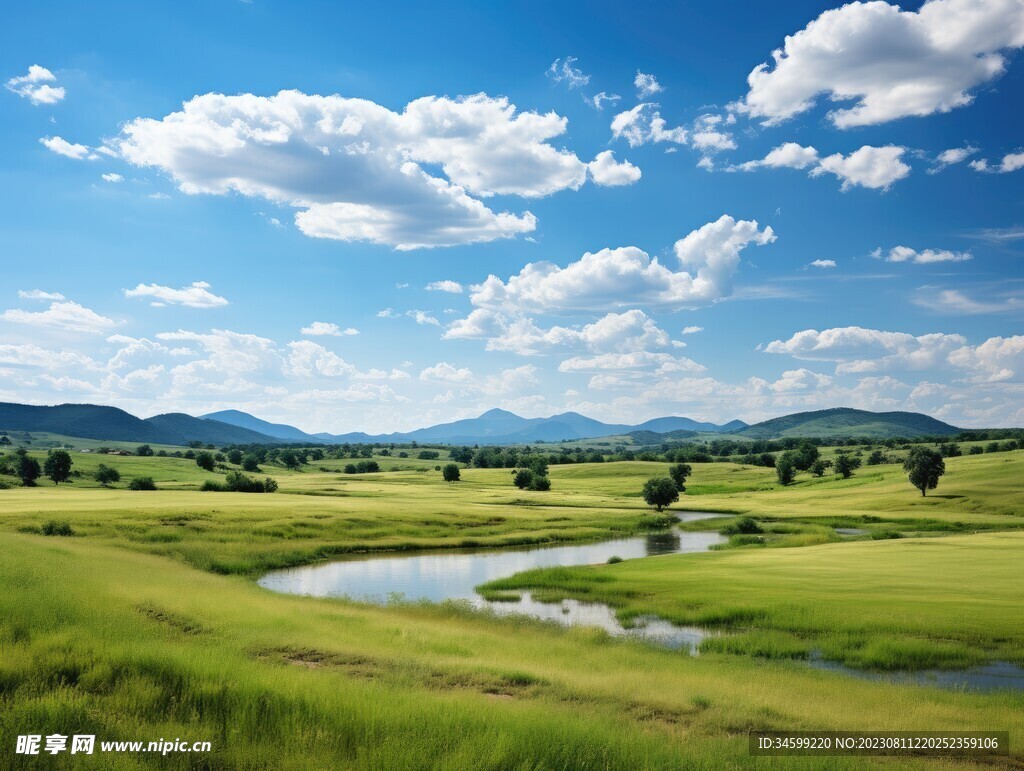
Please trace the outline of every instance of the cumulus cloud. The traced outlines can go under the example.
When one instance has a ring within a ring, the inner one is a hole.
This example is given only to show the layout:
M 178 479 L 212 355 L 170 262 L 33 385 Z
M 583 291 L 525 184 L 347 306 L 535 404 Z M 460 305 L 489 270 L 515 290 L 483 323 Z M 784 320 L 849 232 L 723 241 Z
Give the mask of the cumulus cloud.
M 907 333 L 884 331 L 853 326 L 821 330 L 809 329 L 798 332 L 787 340 L 774 340 L 764 347 L 765 353 L 786 354 L 798 359 L 837 362 L 837 373 L 851 372 L 860 373 L 902 370 L 921 370 L 942 368 L 951 352 L 965 345 L 966 340 L 962 335 L 937 333 L 915 336 Z
M 9 309 L 0 314 L 0 320 L 21 324 L 44 327 L 52 327 L 68 331 L 99 334 L 115 327 L 117 322 L 75 302 L 63 299 L 52 302 L 47 310 L 38 312 L 19 309 Z M 31 299 L 42 299 L 37 296 Z
M 598 154 L 593 161 L 588 164 L 588 168 L 593 181 L 600 186 L 620 186 L 632 184 L 639 180 L 642 174 L 640 169 L 628 161 L 617 162 L 614 157 L 614 152 L 609 149 Z
M 548 69 L 546 73 L 547 77 L 555 83 L 565 83 L 569 89 L 579 88 L 588 84 L 590 80 L 590 76 L 582 72 L 582 70 L 574 66 L 577 61 L 576 57 L 568 56 L 563 59 L 561 58 L 555 60 Z
M 540 380 L 536 375 L 537 367 L 527 364 L 519 367 L 502 370 L 499 374 L 486 377 L 480 386 L 480 390 L 484 393 L 491 396 L 502 396 L 519 392 L 540 385 Z
M 58 136 L 40 138 L 39 142 L 52 152 L 56 154 L 76 160 L 89 159 L 93 159 L 97 157 L 91 151 L 89 147 L 81 144 L 71 143 Z
M 118 183 L 123 181 L 123 177 L 116 173 L 105 173 L 100 176 L 105 181 L 111 183 Z
M 176 289 L 171 287 L 154 284 L 139 284 L 133 289 L 122 290 L 126 298 L 151 298 L 151 305 L 158 307 L 168 305 L 180 305 L 188 307 L 205 309 L 225 306 L 229 304 L 228 300 L 209 291 L 211 286 L 207 282 L 199 281 L 188 286 Z
M 977 152 L 977 148 L 969 145 L 962 147 L 948 149 L 939 153 L 936 157 L 934 166 L 928 170 L 928 174 L 934 174 L 939 172 L 949 166 L 961 163 L 973 154 Z
M 971 260 L 973 256 L 970 252 L 956 252 L 948 250 L 938 250 L 926 249 L 921 252 L 905 246 L 896 246 L 884 252 L 880 247 L 872 252 L 873 257 L 894 263 L 907 262 L 922 264 L 945 262 L 959 262 Z
M 66 300 L 64 294 L 53 292 L 53 293 L 35 289 L 33 290 L 19 290 L 17 294 L 19 298 L 24 299 L 54 301 Z
M 56 80 L 56 76 L 48 69 L 36 64 L 32 64 L 25 75 L 14 77 L 8 80 L 5 85 L 6 88 L 24 98 L 29 99 L 32 104 L 37 105 L 43 104 L 48 105 L 56 104 L 65 98 L 66 93 L 63 87 L 52 85 Z
M 641 304 L 670 307 L 690 307 L 720 300 L 732 293 L 732 277 L 738 269 L 741 250 L 750 244 L 765 245 L 776 239 L 770 226 L 760 230 L 757 221 L 736 220 L 727 214 L 705 225 L 675 243 L 674 251 L 681 270 L 675 272 L 636 247 L 624 247 L 583 254 L 581 259 L 562 268 L 550 262 L 530 263 L 506 282 L 492 274 L 482 284 L 472 287 L 471 300 L 474 306 L 552 312 L 606 308 Z
M 712 153 L 727 150 L 736 149 L 737 145 L 731 132 L 721 130 L 725 120 L 722 115 L 706 114 L 700 116 L 695 120 L 690 139 L 695 148 L 705 153 Z
M 408 310 L 405 315 L 415 320 L 417 324 L 426 325 L 440 326 L 439 320 L 428 312 L 423 310 Z
M 426 97 L 412 101 L 399 113 L 367 100 L 284 91 L 272 96 L 204 94 L 187 101 L 181 110 L 158 120 L 140 117 L 126 124 L 114 145 L 121 157 L 135 165 L 159 168 L 171 175 L 185 194 L 225 194 L 232 191 L 296 208 L 295 225 L 307 236 L 383 243 L 401 249 L 466 244 L 516 236 L 536 229 L 536 219 L 529 211 L 520 214 L 492 211 L 483 200 L 498 194 L 533 198 L 580 187 L 586 181 L 587 165 L 572 152 L 554 147 L 548 141 L 565 133 L 567 120 L 554 113 L 520 112 L 506 98 L 491 98 L 484 94 L 460 98 Z M 435 176 L 426 169 L 440 168 L 444 176 Z
M 803 29 L 786 37 L 784 47 L 773 52 L 773 64 L 760 64 L 748 76 L 749 91 L 736 108 L 774 125 L 813 108 L 819 96 L 849 105 L 832 110 L 828 118 L 839 128 L 878 124 L 909 116 L 925 116 L 967 105 L 974 99 L 971 90 L 1003 73 L 1007 63 L 1002 51 L 1024 46 L 1024 5 L 1014 0 L 931 0 L 912 12 L 884 2 L 855 2 L 824 12 Z
M 307 326 L 300 329 L 300 334 L 308 336 L 353 336 L 359 334 L 359 330 L 352 328 L 341 329 L 336 323 L 316 321 Z
M 814 147 L 805 147 L 793 142 L 788 142 L 773 149 L 763 159 L 752 161 L 729 167 L 728 171 L 753 171 L 760 168 L 781 168 L 810 169 L 809 174 L 813 177 L 828 173 L 834 175 L 842 181 L 841 189 L 845 191 L 854 186 L 886 190 L 895 182 L 904 178 L 910 174 L 911 168 L 901 160 L 906 148 L 892 145 L 880 147 L 864 146 L 848 155 L 837 153 L 822 158 Z
M 461 294 L 463 291 L 463 286 L 458 282 L 451 280 L 443 280 L 441 281 L 431 282 L 425 287 L 427 291 L 438 291 L 455 294 Z
M 970 162 L 970 166 L 977 171 L 989 173 L 1009 173 L 1024 168 L 1024 152 L 1007 153 L 998 164 L 991 164 L 985 158 Z
M 559 372 L 604 372 L 610 370 L 641 370 L 657 368 L 661 374 L 684 372 L 695 373 L 705 371 L 705 367 L 685 357 L 675 357 L 670 354 L 645 351 L 629 353 L 610 353 L 589 357 L 573 357 L 560 363 Z
M 685 335 L 695 334 L 704 331 L 704 328 L 700 326 L 687 326 L 682 330 L 682 334 Z
M 837 264 L 835 260 L 827 259 L 816 259 L 808 264 L 808 267 L 812 267 L 822 269 L 829 269 L 836 268 Z
M 664 90 L 657 80 L 654 75 L 644 73 L 638 70 L 634 80 L 634 85 L 637 91 L 638 98 L 643 99 L 647 98 Z
M 450 383 L 470 383 L 473 379 L 473 374 L 471 370 L 467 368 L 459 368 L 447 362 L 440 362 L 435 365 L 423 369 L 418 376 L 422 380 L 442 381 Z
M 683 127 L 668 128 L 667 123 L 661 116 L 655 103 L 642 103 L 629 110 L 621 112 L 614 116 L 611 125 L 613 139 L 624 138 L 632 148 L 649 143 L 663 143 L 686 144 L 688 140 L 688 131 Z
M 961 369 L 974 373 L 972 379 L 986 382 L 1021 381 L 1024 377 L 1024 336 L 1018 335 L 1011 337 L 996 337 L 990 338 L 978 346 L 965 346 L 950 353 L 948 362 Z

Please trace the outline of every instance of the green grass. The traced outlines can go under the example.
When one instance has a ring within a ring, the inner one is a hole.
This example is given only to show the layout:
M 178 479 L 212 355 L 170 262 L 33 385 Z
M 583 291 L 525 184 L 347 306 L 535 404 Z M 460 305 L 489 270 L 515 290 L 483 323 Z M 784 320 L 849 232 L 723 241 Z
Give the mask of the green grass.
M 360 475 L 317 470 L 349 461 L 317 462 L 298 471 L 264 468 L 281 486 L 276 494 L 199 493 L 203 479 L 219 478 L 182 459 L 74 455 L 75 467 L 88 472 L 101 462 L 120 468 L 123 483 L 111 490 L 83 479 L 67 485 L 0 490 L 0 744 L 19 733 L 94 733 L 108 739 L 184 738 L 214 741 L 213 768 L 460 767 L 519 768 L 714 768 L 758 765 L 746 753 L 746 731 L 825 728 L 853 730 L 1009 729 L 1015 762 L 1024 762 L 1024 694 L 977 694 L 861 680 L 808 668 L 800 659 L 814 652 L 859 668 L 959 667 L 994 658 L 1024 661 L 1024 601 L 1021 491 L 1024 451 L 949 459 L 937 493 L 923 500 L 895 465 L 861 469 L 853 479 L 799 477 L 798 484 L 782 489 L 771 469 L 698 463 L 677 509 L 722 511 L 723 519 L 686 526 L 717 529 L 742 512 L 758 520 L 768 543 L 707 554 L 656 557 L 588 568 L 568 568 L 516 576 L 503 588 L 539 587 L 541 594 L 610 601 L 627 621 L 651 611 L 675 621 L 721 627 L 697 658 L 583 629 L 562 630 L 535 621 L 497 618 L 453 605 L 374 606 L 271 594 L 252 582 L 264 569 L 311 562 L 357 551 L 519 544 L 614 537 L 652 527 L 660 521 L 638 494 L 645 479 L 666 474 L 666 464 L 633 462 L 552 467 L 550 493 L 515 490 L 508 470 L 463 469 L 463 481 L 446 485 L 432 467 Z M 838 539 L 835 526 L 905 534 L 899 540 Z M 123 488 L 131 476 L 152 476 L 161 490 L 137 493 Z M 107 767 L 144 767 L 145 759 L 110 756 Z M 853 758 L 838 760 L 836 767 L 863 767 Z M 798 760 L 775 759 L 784 767 L 808 767 Z

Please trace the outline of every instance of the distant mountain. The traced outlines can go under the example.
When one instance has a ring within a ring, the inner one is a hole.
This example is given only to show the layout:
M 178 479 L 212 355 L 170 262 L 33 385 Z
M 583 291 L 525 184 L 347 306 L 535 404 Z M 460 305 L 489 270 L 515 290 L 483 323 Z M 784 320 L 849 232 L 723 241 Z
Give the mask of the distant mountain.
M 117 408 L 97 405 L 75 404 L 40 406 L 0 403 L 0 429 L 56 433 L 62 435 L 100 440 L 179 445 L 195 440 L 218 445 L 259 443 L 263 444 L 276 442 L 274 438 L 257 432 L 216 421 L 208 421 L 179 413 L 164 414 L 143 420 Z
M 319 441 L 312 435 L 308 434 L 293 426 L 265 421 L 242 411 L 231 409 L 198 416 L 204 420 L 212 420 L 257 432 L 264 435 L 287 441 Z
M 895 437 L 946 436 L 958 433 L 958 428 L 923 414 L 910 412 L 891 412 L 879 413 L 849 408 L 835 408 L 817 411 L 798 413 L 765 421 L 734 432 L 737 436 L 753 438 L 808 437 L 833 438 L 854 436 L 881 439 Z
M 663 417 L 653 419 L 632 428 L 632 430 L 650 431 L 658 433 L 666 433 L 675 431 L 708 432 L 718 432 L 731 431 L 747 427 L 747 424 L 742 421 L 734 420 L 724 426 L 708 422 L 700 422 L 684 417 Z

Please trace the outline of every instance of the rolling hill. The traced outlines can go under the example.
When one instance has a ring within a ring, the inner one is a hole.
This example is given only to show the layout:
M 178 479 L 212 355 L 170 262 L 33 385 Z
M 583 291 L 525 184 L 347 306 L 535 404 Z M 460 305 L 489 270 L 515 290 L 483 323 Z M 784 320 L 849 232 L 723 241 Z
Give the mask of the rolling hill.
M 834 408 L 819 411 L 803 412 L 772 419 L 732 432 L 736 436 L 750 438 L 808 437 L 833 438 L 854 436 L 880 439 L 897 437 L 946 436 L 958 433 L 958 428 L 921 413 L 905 412 L 891 412 L 879 413 L 849 408 Z
M 247 413 L 231 409 L 198 416 L 204 420 L 210 420 L 246 429 L 285 441 L 321 441 L 315 437 L 293 426 L 265 421 Z

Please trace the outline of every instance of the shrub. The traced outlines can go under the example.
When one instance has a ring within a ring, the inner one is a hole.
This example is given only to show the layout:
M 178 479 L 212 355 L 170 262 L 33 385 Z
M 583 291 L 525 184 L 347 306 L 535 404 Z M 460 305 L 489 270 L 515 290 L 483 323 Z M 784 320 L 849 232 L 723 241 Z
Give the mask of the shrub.
M 731 522 L 720 529 L 720 534 L 727 536 L 742 534 L 744 535 L 759 534 L 764 532 L 760 525 L 752 518 L 748 516 L 742 516 Z
M 120 481 L 120 472 L 115 468 L 100 464 L 94 474 L 95 480 L 105 487 L 113 483 Z
M 455 482 L 460 481 L 461 476 L 459 467 L 455 463 L 451 463 L 444 466 L 442 470 L 442 475 L 445 482 Z
M 197 466 L 206 471 L 213 471 L 215 464 L 215 458 L 211 453 L 205 451 L 197 453 L 195 457 L 195 461 Z
M 200 489 L 204 491 L 258 493 L 269 493 L 276 492 L 278 488 L 277 482 L 269 477 L 262 481 L 255 479 L 237 471 L 231 471 L 226 476 L 224 482 L 218 482 L 211 480 L 205 481 Z
M 48 536 L 70 536 L 75 535 L 70 523 L 51 520 L 45 523 L 41 529 L 42 534 Z
M 536 491 L 549 491 L 551 487 L 550 479 L 546 476 L 535 474 L 529 489 Z
M 622 557 L 616 556 L 612 556 L 607 560 L 607 564 L 616 564 L 620 563 L 624 561 Z
M 527 489 L 531 487 L 533 483 L 533 472 L 528 469 L 520 469 L 515 472 L 513 476 L 513 484 L 520 489 Z
M 157 490 L 157 487 L 154 481 L 151 477 L 136 477 L 131 480 L 127 486 L 129 490 L 138 491 L 150 491 Z

